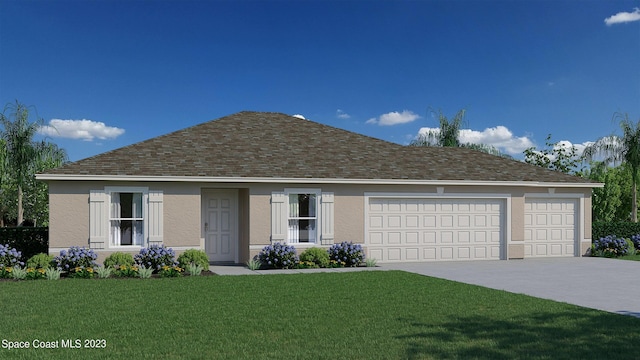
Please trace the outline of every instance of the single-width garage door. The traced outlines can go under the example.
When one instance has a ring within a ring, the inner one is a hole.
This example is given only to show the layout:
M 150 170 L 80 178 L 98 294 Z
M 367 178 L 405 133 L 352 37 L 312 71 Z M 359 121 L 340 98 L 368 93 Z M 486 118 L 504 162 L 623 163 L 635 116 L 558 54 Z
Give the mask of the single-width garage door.
M 527 198 L 525 201 L 525 257 L 576 256 L 577 229 L 578 203 L 578 199 L 548 198 Z
M 416 261 L 437 261 L 495 259 L 504 258 L 505 199 L 458 199 L 400 198 L 370 197 L 367 204 L 366 242 L 370 256 L 381 262 Z

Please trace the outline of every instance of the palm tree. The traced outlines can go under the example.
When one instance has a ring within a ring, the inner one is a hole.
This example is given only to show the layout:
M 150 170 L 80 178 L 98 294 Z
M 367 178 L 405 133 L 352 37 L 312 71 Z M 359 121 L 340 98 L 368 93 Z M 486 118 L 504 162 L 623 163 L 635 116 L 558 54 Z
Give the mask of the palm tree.
M 33 140 L 42 123 L 41 118 L 34 122 L 29 122 L 29 108 L 17 101 L 13 104 L 10 103 L 6 105 L 3 112 L 0 116 L 0 124 L 3 128 L 0 136 L 4 141 L 4 156 L 5 160 L 3 173 L 9 174 L 17 187 L 17 223 L 21 224 L 24 220 L 23 191 L 36 172 L 44 170 L 43 166 L 54 167 L 61 165 L 67 160 L 66 152 L 55 145 L 45 142 L 37 142 Z
M 419 135 L 419 137 L 411 142 L 409 146 L 427 146 L 450 147 L 464 147 L 498 156 L 510 158 L 510 156 L 501 153 L 499 149 L 491 145 L 484 144 L 460 143 L 459 138 L 460 129 L 465 124 L 464 119 L 466 110 L 462 109 L 450 121 L 440 110 L 438 114 L 440 129 L 431 130 Z
M 585 149 L 583 155 L 586 160 L 590 161 L 597 156 L 604 156 L 603 163 L 616 165 L 623 162 L 630 166 L 632 183 L 632 218 L 633 222 L 637 222 L 637 210 L 638 212 L 637 197 L 638 171 L 640 168 L 640 120 L 635 124 L 630 120 L 627 114 L 615 113 L 613 119 L 618 120 L 623 134 L 622 136 L 612 135 L 601 138 Z
M 431 130 L 424 134 L 419 135 L 418 139 L 412 141 L 410 145 L 415 146 L 430 146 L 453 147 L 460 147 L 460 143 L 458 137 L 460 129 L 464 123 L 464 116 L 466 111 L 462 108 L 454 117 L 450 122 L 440 110 L 438 114 L 438 119 L 440 127 L 438 130 Z

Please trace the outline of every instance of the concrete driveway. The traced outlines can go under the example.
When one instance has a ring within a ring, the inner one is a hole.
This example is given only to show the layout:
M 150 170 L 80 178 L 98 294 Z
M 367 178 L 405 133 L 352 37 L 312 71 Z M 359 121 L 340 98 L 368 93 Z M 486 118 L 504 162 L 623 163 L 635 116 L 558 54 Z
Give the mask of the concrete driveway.
M 600 258 L 583 257 L 579 258 L 549 258 L 497 261 L 474 261 L 415 263 L 393 263 L 381 265 L 385 269 L 402 270 L 419 274 L 528 295 L 631 316 L 640 317 L 640 261 L 630 261 Z

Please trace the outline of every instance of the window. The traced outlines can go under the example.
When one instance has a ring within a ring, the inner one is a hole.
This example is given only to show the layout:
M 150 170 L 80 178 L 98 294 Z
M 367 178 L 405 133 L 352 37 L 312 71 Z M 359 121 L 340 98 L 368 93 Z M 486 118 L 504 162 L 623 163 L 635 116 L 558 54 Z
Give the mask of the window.
M 288 241 L 291 243 L 317 243 L 317 227 L 318 223 L 317 210 L 317 195 L 314 193 L 289 193 L 288 220 Z
M 143 193 L 139 192 L 112 192 L 110 206 L 110 243 L 114 246 L 142 246 L 144 241 Z

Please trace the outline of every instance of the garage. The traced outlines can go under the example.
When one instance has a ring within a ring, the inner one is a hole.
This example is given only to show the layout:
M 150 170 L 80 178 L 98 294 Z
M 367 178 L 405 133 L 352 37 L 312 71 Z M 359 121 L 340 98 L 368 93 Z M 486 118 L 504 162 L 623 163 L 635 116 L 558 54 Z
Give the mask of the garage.
M 444 198 L 382 197 L 370 196 L 365 200 L 366 210 L 365 240 L 370 256 L 381 262 L 423 261 L 493 260 L 506 258 L 505 250 L 506 198 Z
M 569 198 L 526 198 L 525 203 L 525 257 L 548 257 L 577 256 L 576 252 L 577 246 L 577 236 L 578 200 Z

